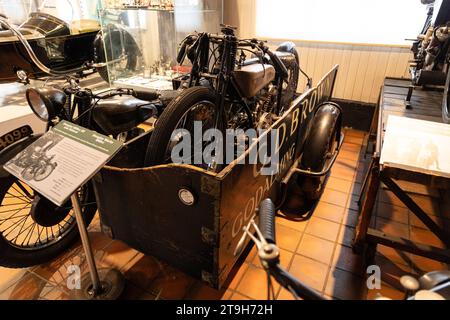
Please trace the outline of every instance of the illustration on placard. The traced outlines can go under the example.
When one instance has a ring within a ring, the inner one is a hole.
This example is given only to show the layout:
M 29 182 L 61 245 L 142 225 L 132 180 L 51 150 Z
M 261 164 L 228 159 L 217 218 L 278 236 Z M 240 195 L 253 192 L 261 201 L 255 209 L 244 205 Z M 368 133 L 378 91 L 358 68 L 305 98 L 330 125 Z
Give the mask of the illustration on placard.
M 54 160 L 55 155 L 51 155 L 52 148 L 62 140 L 62 136 L 49 132 L 49 134 L 40 139 L 32 148 L 27 148 L 14 157 L 11 162 L 15 164 L 17 167 L 22 168 L 21 175 L 25 181 L 29 181 L 33 180 L 38 181 L 43 181 L 51 175 L 57 166 L 57 164 Z

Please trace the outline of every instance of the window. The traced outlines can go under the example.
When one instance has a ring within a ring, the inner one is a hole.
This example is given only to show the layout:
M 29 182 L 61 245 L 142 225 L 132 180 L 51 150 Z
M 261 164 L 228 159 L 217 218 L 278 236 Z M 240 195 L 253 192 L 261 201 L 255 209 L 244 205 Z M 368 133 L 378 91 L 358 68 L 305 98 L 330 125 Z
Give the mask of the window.
M 276 0 L 256 0 L 256 32 L 258 37 L 317 41 L 404 45 L 409 43 L 405 38 L 415 38 L 421 30 L 425 22 L 427 12 L 426 7 L 418 0 Z

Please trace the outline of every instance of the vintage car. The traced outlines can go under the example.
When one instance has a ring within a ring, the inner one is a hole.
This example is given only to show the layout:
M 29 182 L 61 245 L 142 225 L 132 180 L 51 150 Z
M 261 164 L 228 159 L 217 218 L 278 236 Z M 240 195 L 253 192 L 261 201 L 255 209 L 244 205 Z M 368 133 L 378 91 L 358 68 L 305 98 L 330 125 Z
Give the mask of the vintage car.
M 104 80 L 108 81 L 104 46 L 115 48 L 115 50 L 108 50 L 108 61 L 126 61 L 126 69 L 132 69 L 136 68 L 136 57 L 140 54 L 140 50 L 131 35 L 119 26 L 108 28 L 107 32 L 101 33 L 99 23 L 94 20 L 80 20 L 69 23 L 49 14 L 41 12 L 34 12 L 29 15 L 28 19 L 20 27 L 16 27 L 9 23 L 5 17 L 0 17 L 0 24 L 2 28 L 0 32 L 0 84 L 20 80 L 25 83 L 29 78 L 34 79 L 50 75 L 59 75 L 78 72 L 88 69 L 97 69 Z M 113 44 L 117 40 L 120 44 Z

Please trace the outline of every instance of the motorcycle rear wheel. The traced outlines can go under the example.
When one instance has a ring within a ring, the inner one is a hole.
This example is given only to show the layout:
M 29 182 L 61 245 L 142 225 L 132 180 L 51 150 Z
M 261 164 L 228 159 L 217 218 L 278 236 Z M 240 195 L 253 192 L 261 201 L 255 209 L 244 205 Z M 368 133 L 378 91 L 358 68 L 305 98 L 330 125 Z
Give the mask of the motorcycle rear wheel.
M 32 216 L 31 212 L 32 202 L 35 193 L 32 189 L 11 175 L 0 179 L 0 266 L 11 268 L 23 268 L 45 263 L 50 261 L 68 249 L 74 243 L 78 240 L 79 235 L 73 211 L 68 206 L 68 215 L 52 227 L 45 227 L 37 223 Z M 92 185 L 88 184 L 81 188 L 79 192 L 81 199 L 83 215 L 86 225 L 89 225 L 95 214 L 97 209 Z

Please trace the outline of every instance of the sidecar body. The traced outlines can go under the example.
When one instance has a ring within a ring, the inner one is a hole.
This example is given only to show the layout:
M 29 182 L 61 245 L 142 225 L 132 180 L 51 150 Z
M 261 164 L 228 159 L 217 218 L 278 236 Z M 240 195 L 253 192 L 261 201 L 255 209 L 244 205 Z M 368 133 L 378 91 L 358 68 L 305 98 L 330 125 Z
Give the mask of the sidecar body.
M 338 67 L 336 66 L 321 80 L 317 86 L 309 90 L 293 101 L 289 110 L 268 130 L 257 139 L 243 155 L 216 174 L 192 166 L 171 164 L 147 168 L 143 167 L 146 148 L 152 132 L 130 141 L 112 161 L 105 166 L 93 179 L 103 232 L 115 239 L 122 240 L 130 246 L 146 254 L 154 256 L 216 288 L 225 286 L 232 273 L 239 257 L 233 254 L 242 235 L 243 229 L 254 215 L 260 201 L 268 197 L 279 203 L 283 198 L 283 193 L 298 165 L 298 161 L 305 152 L 304 147 L 309 132 L 314 125 L 317 113 L 324 105 L 334 106 L 328 102 L 331 98 Z M 276 169 L 270 173 L 264 172 L 262 165 L 249 161 L 260 143 L 275 131 L 279 133 L 279 159 Z M 338 111 L 335 117 L 342 117 Z

